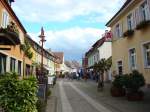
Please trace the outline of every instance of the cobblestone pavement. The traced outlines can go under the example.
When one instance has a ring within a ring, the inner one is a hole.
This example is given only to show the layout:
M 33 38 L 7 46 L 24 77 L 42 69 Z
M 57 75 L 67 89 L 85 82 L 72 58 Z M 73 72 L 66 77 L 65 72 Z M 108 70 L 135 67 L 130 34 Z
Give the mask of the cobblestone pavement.
M 86 81 L 88 82 L 82 81 L 71 81 L 64 79 L 65 80 L 60 80 L 58 81 L 56 86 L 54 87 L 52 91 L 53 91 L 52 97 L 56 97 L 54 102 L 58 102 L 55 104 L 56 109 L 50 110 L 51 108 L 49 103 L 46 105 L 50 108 L 46 111 L 49 112 L 150 112 L 150 97 L 148 92 L 146 95 L 146 99 L 145 97 L 144 101 L 138 102 L 131 102 L 127 101 L 125 97 L 121 98 L 115 98 L 111 97 L 109 90 L 110 90 L 110 84 L 105 84 L 105 87 L 103 91 L 101 92 L 97 92 L 96 85 L 96 83 L 91 81 Z

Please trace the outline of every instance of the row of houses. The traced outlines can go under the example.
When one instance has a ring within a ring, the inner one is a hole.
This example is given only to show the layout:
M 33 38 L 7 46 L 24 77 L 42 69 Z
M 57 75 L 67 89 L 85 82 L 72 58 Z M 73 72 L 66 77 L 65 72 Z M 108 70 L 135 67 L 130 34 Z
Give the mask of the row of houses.
M 85 56 L 82 61 L 82 65 L 84 69 L 84 73 L 90 73 L 88 74 L 93 75 L 93 70 L 94 64 L 99 62 L 102 59 L 106 59 L 106 60 L 110 58 L 111 58 L 112 54 L 112 50 L 111 48 L 112 44 L 111 41 L 111 37 L 110 32 L 106 30 L 104 36 L 103 34 L 102 38 L 95 42 L 91 47 L 85 54 Z M 105 76 L 105 80 L 111 80 L 111 76 L 110 73 L 104 73 L 106 74 Z
M 0 74 L 2 74 L 6 72 L 15 72 L 19 74 L 21 76 L 25 75 L 27 76 L 31 74 L 36 74 L 38 71 L 39 67 L 41 63 L 42 49 L 42 47 L 30 37 L 18 18 L 14 12 L 11 7 L 12 2 L 14 2 L 14 0 L 0 0 Z M 59 53 L 62 54 L 61 56 L 57 53 L 49 50 L 43 49 L 43 64 L 44 68 L 47 72 L 49 75 L 53 75 L 62 71 L 61 67 L 63 63 L 63 57 L 64 57 L 63 53 Z M 25 40 L 26 41 L 29 43 L 30 47 L 30 56 L 26 56 L 24 51 L 21 48 L 21 46 L 25 44 Z
M 120 74 L 124 74 L 129 73 L 133 70 L 137 70 L 143 74 L 145 78 L 146 82 L 146 83 L 149 87 L 150 83 L 150 0 L 126 0 L 124 4 L 116 14 L 107 22 L 106 26 L 111 28 L 112 36 L 111 48 L 108 48 L 113 50 L 112 51 L 112 70 L 111 70 L 113 75 Z M 96 60 L 94 62 L 94 58 L 92 59 L 93 61 L 91 61 L 88 57 L 88 65 L 85 66 L 89 67 L 90 63 L 92 65 Z M 102 53 L 108 52 L 108 49 L 105 49 L 106 50 Z

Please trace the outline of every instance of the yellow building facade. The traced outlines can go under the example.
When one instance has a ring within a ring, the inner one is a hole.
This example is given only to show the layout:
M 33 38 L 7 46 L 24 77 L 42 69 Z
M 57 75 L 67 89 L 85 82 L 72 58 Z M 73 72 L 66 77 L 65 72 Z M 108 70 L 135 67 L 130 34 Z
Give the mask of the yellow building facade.
M 150 21 L 149 23 L 150 17 L 150 0 L 127 0 L 120 10 L 117 13 L 106 25 L 106 26 L 111 27 L 111 30 L 113 34 L 112 47 L 112 61 L 113 65 L 112 66 L 112 70 L 114 74 L 124 74 L 129 73 L 133 70 L 137 70 L 143 74 L 145 78 L 147 84 L 150 84 Z
M 0 48 L 8 48 L 11 50 L 0 50 L 1 60 L 1 65 L 4 65 L 0 67 L 1 69 L 0 68 L 0 73 L 6 72 L 10 72 L 11 71 L 19 73 L 21 75 L 23 75 L 23 51 L 21 51 L 20 46 L 20 45 L 24 43 L 24 39 L 26 35 L 26 31 L 17 17 L 13 11 L 8 1 L 6 0 L 1 0 L 0 3 L 0 28 L 3 29 L 7 28 L 8 25 L 12 22 L 14 24 L 15 24 L 17 31 L 18 29 L 18 35 L 20 36 L 18 36 L 20 43 L 16 45 L 2 45 L 0 41 Z M 25 57 L 25 62 L 27 65 L 31 65 L 32 63 L 32 61 Z M 5 36 L 4 36 L 2 37 L 1 38 L 1 39 L 5 40 Z M 0 31 L 0 36 L 2 36 L 2 34 Z M 11 36 L 10 34 L 10 37 L 11 38 L 14 38 L 12 37 Z
M 39 67 L 41 64 L 42 53 L 41 50 L 42 52 L 42 47 L 36 42 L 34 40 L 33 41 L 29 35 L 27 39 L 28 39 L 28 40 L 31 45 L 31 50 L 33 54 L 32 60 L 33 66 L 33 70 L 34 68 L 33 73 L 34 74 L 36 74 L 36 70 L 37 68 L 36 69 L 37 64 Z M 54 75 L 55 73 L 55 59 L 56 61 L 57 57 L 55 57 L 52 53 L 47 50 L 44 49 L 43 54 L 44 54 L 43 57 L 43 64 L 44 68 L 48 71 L 48 75 Z

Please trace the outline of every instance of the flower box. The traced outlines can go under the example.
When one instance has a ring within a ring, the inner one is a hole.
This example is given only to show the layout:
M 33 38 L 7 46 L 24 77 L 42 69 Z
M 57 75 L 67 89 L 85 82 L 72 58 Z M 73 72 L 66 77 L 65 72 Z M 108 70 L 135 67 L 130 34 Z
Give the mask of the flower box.
M 127 31 L 123 33 L 123 37 L 132 37 L 134 34 L 134 30 L 127 30 Z
M 150 27 L 150 20 L 146 21 L 143 21 L 139 23 L 136 27 L 136 30 L 148 29 L 146 28 Z

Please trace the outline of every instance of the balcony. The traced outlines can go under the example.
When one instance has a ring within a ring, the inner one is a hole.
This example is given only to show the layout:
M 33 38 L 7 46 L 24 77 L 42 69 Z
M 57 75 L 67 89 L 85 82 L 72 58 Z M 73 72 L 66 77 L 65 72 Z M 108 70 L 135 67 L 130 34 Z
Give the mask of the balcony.
M 9 22 L 11 23 L 6 27 L 8 28 L 0 28 L 0 45 L 19 45 L 20 44 L 19 33 L 18 29 L 17 29 L 15 24 L 13 22 Z

